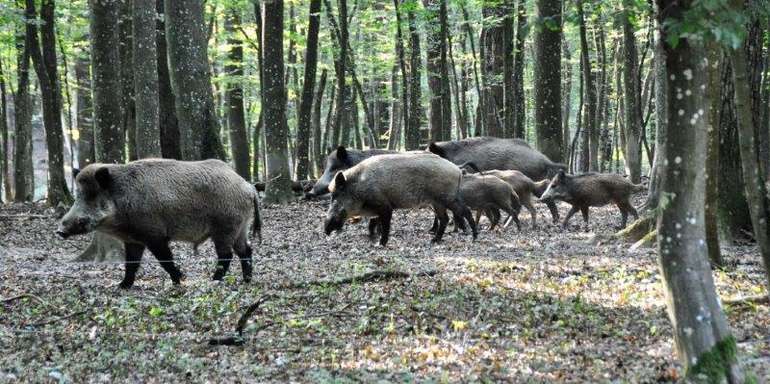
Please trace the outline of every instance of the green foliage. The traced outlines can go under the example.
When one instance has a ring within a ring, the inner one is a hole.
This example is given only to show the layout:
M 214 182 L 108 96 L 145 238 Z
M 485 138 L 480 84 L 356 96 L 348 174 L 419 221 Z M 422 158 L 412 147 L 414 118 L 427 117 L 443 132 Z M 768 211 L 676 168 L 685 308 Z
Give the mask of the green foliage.
M 667 19 L 664 23 L 667 44 L 675 48 L 682 39 L 690 39 L 707 41 L 712 39 L 722 45 L 734 49 L 741 46 L 747 34 L 746 26 L 750 18 L 748 9 L 736 7 L 730 0 L 695 0 L 691 7 L 683 12 L 680 19 Z
M 732 335 L 718 342 L 710 351 L 709 351 L 698 357 L 697 363 L 688 370 L 686 375 L 699 381 L 702 377 L 704 382 L 713 383 L 720 383 L 726 376 L 730 365 L 736 363 L 737 349 L 736 340 Z

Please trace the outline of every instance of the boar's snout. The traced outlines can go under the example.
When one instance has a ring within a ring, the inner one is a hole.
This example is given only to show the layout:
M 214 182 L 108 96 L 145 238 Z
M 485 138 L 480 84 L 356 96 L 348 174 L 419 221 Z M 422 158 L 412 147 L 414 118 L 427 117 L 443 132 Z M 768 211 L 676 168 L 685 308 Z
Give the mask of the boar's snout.
M 74 235 L 82 234 L 86 233 L 90 231 L 89 227 L 90 219 L 83 217 L 73 218 L 69 218 L 65 217 L 60 223 L 56 231 L 57 235 L 64 239 L 66 239 Z
M 334 231 L 341 231 L 344 225 L 346 217 L 346 213 L 344 210 L 335 215 L 329 215 L 326 219 L 324 225 L 324 231 L 327 236 L 331 234 Z

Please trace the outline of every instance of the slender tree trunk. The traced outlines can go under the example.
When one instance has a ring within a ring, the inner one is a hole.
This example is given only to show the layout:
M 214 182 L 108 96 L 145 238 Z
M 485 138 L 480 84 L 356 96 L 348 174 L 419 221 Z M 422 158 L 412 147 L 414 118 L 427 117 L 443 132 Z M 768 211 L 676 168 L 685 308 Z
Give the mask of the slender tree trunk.
M 475 45 L 474 36 L 471 26 L 468 13 L 463 3 L 461 3 L 460 6 L 463 17 L 463 22 L 471 50 L 472 60 L 472 66 L 478 99 L 478 104 L 477 109 L 482 111 L 484 110 L 482 94 L 482 88 L 478 68 L 478 62 Z M 474 129 L 474 135 L 478 136 L 485 132 L 483 125 L 477 123 Z M 477 113 L 477 122 L 481 122 L 482 119 L 479 119 Z
M 325 160 L 322 143 L 321 120 L 323 97 L 326 87 L 326 82 L 328 73 L 327 69 L 323 69 L 318 86 L 315 92 L 315 96 L 313 102 L 312 119 L 313 147 L 314 171 L 315 174 L 320 174 L 324 166 L 323 162 Z
M 286 121 L 286 89 L 284 79 L 283 33 L 283 0 L 278 0 L 264 1 L 262 8 L 263 32 L 263 42 L 264 88 L 262 102 L 264 110 L 264 118 L 267 161 L 267 184 L 265 196 L 265 201 L 269 203 L 285 203 L 292 199 L 291 182 L 287 144 L 288 129 Z
M 419 148 L 421 136 L 421 120 L 422 110 L 420 102 L 421 98 L 421 65 L 420 38 L 417 28 L 415 12 L 412 8 L 407 11 L 408 24 L 410 35 L 410 69 L 409 92 L 409 110 L 408 114 L 409 120 L 407 127 L 405 146 L 406 150 L 415 150 Z
M 636 42 L 634 35 L 634 29 L 629 20 L 629 9 L 633 6 L 630 0 L 624 0 L 624 15 L 621 17 L 623 30 L 625 55 L 624 68 L 624 88 L 625 119 L 626 144 L 624 147 L 624 155 L 626 166 L 626 171 L 633 183 L 639 183 L 641 180 L 641 161 L 640 134 L 641 128 L 640 123 L 640 94 L 637 80 L 639 76 L 638 57 Z
M 137 135 L 136 130 L 136 113 L 135 108 L 133 54 L 132 11 L 131 2 L 123 0 L 119 7 L 118 26 L 117 26 L 120 44 L 119 45 L 120 74 L 121 92 L 121 103 L 122 109 L 121 122 L 122 130 L 126 136 L 124 139 L 126 144 L 127 156 L 127 160 L 132 161 L 137 159 L 136 139 Z
M 535 118 L 535 127 L 538 148 L 553 161 L 562 162 L 562 148 L 561 85 L 561 31 L 559 27 L 561 23 L 561 0 L 536 0 L 537 20 L 546 25 L 537 30 L 535 38 L 535 74 L 534 78 Z
M 327 155 L 333 150 L 332 146 L 336 144 L 329 141 L 332 139 L 333 134 L 332 129 L 332 125 L 334 117 L 333 115 L 334 111 L 336 91 L 336 87 L 332 86 L 330 89 L 330 93 L 327 112 L 326 115 L 325 127 L 323 137 L 322 146 L 321 146 L 323 153 Z
M 666 289 L 668 313 L 673 325 L 677 354 L 690 379 L 705 374 L 708 382 L 718 382 L 726 378 L 729 383 L 742 382 L 742 374 L 735 355 L 736 345 L 719 302 L 707 256 L 707 249 L 703 246 L 704 224 L 705 170 L 708 115 L 703 113 L 703 106 L 709 103 L 706 92 L 701 86 L 706 84 L 705 51 L 701 42 L 682 37 L 675 48 L 666 43 L 665 50 L 667 71 L 670 75 L 667 81 L 668 124 L 665 141 L 666 161 L 662 166 L 662 192 L 672 198 L 658 218 L 659 262 Z M 690 0 L 673 4 L 659 0 L 661 26 L 665 42 L 668 22 L 682 22 L 683 14 L 691 5 Z M 683 90 L 692 90 L 688 97 L 676 97 Z
M 34 197 L 34 182 L 32 152 L 32 102 L 30 98 L 29 83 L 30 49 L 29 36 L 24 29 L 17 31 L 16 43 L 17 61 L 17 88 L 14 100 L 15 122 L 14 147 L 14 200 L 18 202 L 32 201 Z
M 333 139 L 334 145 L 341 144 L 341 137 L 345 136 L 342 132 L 348 132 L 345 106 L 347 89 L 346 80 L 347 42 L 348 31 L 347 24 L 347 0 L 338 0 L 338 11 L 340 21 L 338 43 L 339 55 L 335 61 L 335 67 L 337 79 L 336 103 L 333 130 Z M 326 4 L 327 13 L 331 16 L 331 9 L 330 4 Z
M 244 77 L 243 60 L 243 42 L 237 37 L 241 22 L 239 11 L 232 8 L 226 11 L 224 26 L 225 30 L 228 34 L 227 43 L 229 47 L 228 60 L 224 69 L 228 76 L 234 77 L 238 80 L 226 84 L 226 91 L 227 118 L 230 138 L 231 152 L 236 172 L 247 180 L 251 178 L 250 166 L 249 143 L 245 117 L 243 88 L 240 79 Z
M 136 115 L 136 148 L 138 158 L 162 157 L 160 137 L 158 101 L 159 102 L 156 33 L 155 23 L 156 17 L 156 0 L 132 0 L 133 10 L 133 53 L 134 87 Z
M 55 207 L 61 204 L 68 204 L 73 200 L 69 191 L 64 173 L 63 142 L 63 131 L 61 119 L 61 100 L 55 44 L 56 40 L 54 28 L 55 20 L 54 16 L 55 6 L 54 0 L 43 0 L 40 15 L 41 26 L 40 31 L 40 40 L 38 40 L 38 29 L 35 23 L 30 22 L 26 24 L 31 59 L 39 81 L 43 102 L 43 115 L 46 138 L 48 161 L 48 204 Z M 34 0 L 26 0 L 26 19 L 33 22 L 37 17 Z
M 721 267 L 723 263 L 719 242 L 718 219 L 719 163 L 719 141 L 720 137 L 718 128 L 720 87 L 721 83 L 719 63 L 720 53 L 718 45 L 710 42 L 707 46 L 706 89 L 706 96 L 708 104 L 707 143 L 705 192 L 706 196 L 704 211 L 706 245 L 708 249 L 708 256 L 713 266 Z M 655 162 L 656 166 L 660 156 L 658 152 L 662 152 L 659 145 L 656 145 Z M 663 81 L 659 86 L 665 83 L 665 72 L 657 75 L 657 79 Z M 653 169 L 652 174 L 659 179 L 658 170 Z M 659 197 L 654 197 L 656 206 L 652 208 L 657 208 Z M 661 141 L 656 135 L 656 140 Z M 650 197 L 648 201 L 654 199 Z
M 400 93 L 399 88 L 398 65 L 394 65 L 391 74 L 391 99 L 390 114 L 389 137 L 387 149 L 391 150 L 395 150 L 398 148 L 400 141 L 400 133 L 403 121 L 401 114 L 402 105 L 399 102 Z
M 447 41 L 449 64 L 449 68 L 451 68 L 452 76 L 452 83 L 454 91 L 453 93 L 455 108 L 455 117 L 457 129 L 457 138 L 460 139 L 467 137 L 467 126 L 466 113 L 467 111 L 464 107 L 465 89 L 461 89 L 459 84 L 464 80 L 458 82 L 458 78 L 453 51 L 453 44 L 451 34 L 447 34 Z M 462 98 L 460 95 L 462 92 Z
M 659 206 L 660 198 L 660 187 L 662 179 L 662 165 L 665 161 L 665 138 L 667 122 L 667 102 L 666 98 L 667 92 L 667 78 L 665 53 L 662 40 L 660 34 L 660 26 L 656 26 L 654 68 L 657 86 L 655 90 L 656 123 L 655 140 L 655 144 L 656 150 L 653 162 L 649 188 L 648 193 L 648 198 L 645 204 L 646 209 L 653 214 Z M 718 123 L 717 115 L 711 114 L 709 124 L 713 125 Z M 710 100 L 710 107 L 715 107 L 718 99 L 719 91 L 714 98 Z M 717 208 L 716 204 L 712 207 L 706 206 L 706 215 L 709 216 L 709 208 Z M 707 191 L 710 186 L 707 182 Z M 709 78 L 709 86 L 712 80 Z M 711 153 L 708 158 L 711 159 Z M 714 156 L 718 157 L 718 153 Z
M 411 132 L 409 126 L 411 121 L 409 115 L 410 110 L 409 101 L 409 81 L 405 56 L 405 49 L 403 41 L 402 20 L 399 9 L 399 0 L 393 0 L 396 17 L 396 39 L 395 43 L 396 47 L 396 54 L 401 72 L 401 79 L 402 85 L 401 96 L 402 100 L 401 107 L 401 113 L 403 117 L 403 128 L 406 132 L 408 138 Z M 395 142 L 393 138 L 389 144 L 389 149 L 392 145 L 393 149 L 399 146 L 399 142 L 397 137 Z M 395 112 L 392 115 L 395 120 Z
M 314 86 L 318 56 L 318 36 L 320 21 L 321 0 L 310 0 L 308 31 L 307 32 L 307 46 L 305 56 L 305 63 L 304 78 L 297 133 L 297 157 L 298 163 L 296 171 L 296 176 L 298 180 L 303 180 L 307 178 L 310 167 L 310 163 L 308 154 L 311 128 L 313 95 Z M 320 108 L 319 110 L 319 128 L 320 126 Z
M 120 0 L 91 0 L 91 29 L 90 33 L 91 43 L 92 82 L 93 92 L 96 161 L 104 163 L 123 163 L 124 134 L 121 124 L 121 98 L 119 44 L 118 31 L 115 27 L 118 23 Z
M 733 69 L 734 95 L 735 99 L 741 162 L 745 192 L 750 208 L 750 213 L 753 231 L 758 244 L 766 272 L 767 285 L 770 290 L 770 203 L 767 190 L 758 155 L 757 145 L 759 125 L 758 92 L 752 92 L 752 84 L 756 84 L 756 79 L 749 79 L 750 70 L 748 56 L 756 54 L 757 49 L 761 50 L 758 21 L 752 19 L 749 34 L 748 41 L 730 52 L 730 56 Z M 746 12 L 743 1 L 732 0 L 731 6 L 735 11 Z
M 562 143 L 563 158 L 571 159 L 570 144 L 570 139 L 571 135 L 570 128 L 570 120 L 572 105 L 571 93 L 572 89 L 572 72 L 571 51 L 567 41 L 563 38 L 563 66 L 562 71 L 564 78 L 562 91 L 563 107 L 562 134 L 563 145 Z
M 76 96 L 76 124 L 78 132 L 78 166 L 82 168 L 95 161 L 95 145 L 93 123 L 93 106 L 91 94 L 92 91 L 90 73 L 90 58 L 86 57 L 78 57 L 75 64 L 75 73 L 77 85 Z
M 583 149 L 588 153 L 588 165 L 582 170 L 598 171 L 599 149 L 599 137 L 597 111 L 596 79 L 592 68 L 593 64 L 589 58 L 589 47 L 587 38 L 586 25 L 583 8 L 584 0 L 578 0 L 577 4 L 580 29 L 581 53 L 581 59 L 583 62 L 583 74 L 585 81 L 586 102 L 587 111 L 583 134 L 589 139 L 584 141 L 589 145 Z
M 165 26 L 165 14 L 164 0 L 157 0 L 156 6 L 156 10 L 159 16 L 156 22 L 157 71 L 158 77 L 158 87 L 159 99 L 158 103 L 160 135 L 162 156 L 166 158 L 181 159 L 181 151 L 178 122 L 175 107 L 175 99 L 173 91 L 171 87 L 171 80 L 169 70 Z
M 12 195 L 8 172 L 9 146 L 8 124 L 7 126 L 8 117 L 6 80 L 2 59 L 0 62 L 0 140 L 2 140 L 2 147 L 0 147 L 0 188 L 4 190 L 6 200 L 12 200 Z
M 175 92 L 176 113 L 179 121 L 181 152 L 183 159 L 190 160 L 213 158 L 224 159 L 225 155 L 219 133 L 219 129 L 211 86 L 207 49 L 207 43 L 203 13 L 203 3 L 196 0 L 165 1 L 166 35 L 172 85 Z
M 513 99 L 514 107 L 514 137 L 521 138 L 526 138 L 526 128 L 525 124 L 526 118 L 526 107 L 524 95 L 524 90 L 525 46 L 526 33 L 528 29 L 527 25 L 526 0 L 517 0 L 517 23 L 515 40 L 514 67 L 514 77 L 513 81 L 514 91 Z
M 446 0 L 422 0 L 427 13 L 426 29 L 428 27 L 426 45 L 428 83 L 430 92 L 430 108 L 429 121 L 431 141 L 440 141 L 449 140 L 448 130 L 451 129 L 451 111 L 448 112 L 446 106 L 451 105 L 450 98 L 450 93 L 446 86 L 448 80 L 447 47 Z

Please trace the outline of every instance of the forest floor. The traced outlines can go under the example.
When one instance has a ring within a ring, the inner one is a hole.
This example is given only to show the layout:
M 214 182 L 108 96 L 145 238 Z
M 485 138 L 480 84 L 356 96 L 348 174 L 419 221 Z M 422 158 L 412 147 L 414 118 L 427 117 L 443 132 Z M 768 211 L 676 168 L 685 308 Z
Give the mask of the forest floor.
M 395 213 L 389 246 L 381 248 L 368 241 L 365 224 L 347 225 L 343 232 L 327 238 L 321 230 L 326 200 L 263 207 L 264 243 L 255 249 L 255 281 L 242 285 L 239 265 L 234 263 L 225 282 L 211 282 L 215 257 L 210 242 L 202 246 L 196 257 L 188 244 L 174 245 L 176 260 L 187 277 L 180 288 L 174 287 L 152 256 L 146 255 L 134 288 L 127 292 L 116 288 L 125 268 L 119 263 L 77 263 L 71 261 L 87 246 L 88 236 L 66 241 L 56 238 L 54 213 L 38 205 L 5 205 L 0 211 L 0 382 L 220 382 L 327 382 L 420 381 L 453 382 L 644 382 L 675 381 L 682 374 L 675 362 L 671 326 L 665 311 L 664 293 L 653 248 L 631 252 L 625 244 L 595 245 L 588 241 L 595 234 L 612 233 L 620 218 L 616 208 L 592 209 L 590 228 L 581 228 L 578 214 L 566 231 L 551 224 L 545 206 L 539 205 L 539 227 L 533 230 L 528 212 L 521 213 L 523 230 L 488 231 L 485 219 L 479 239 L 472 243 L 469 236 L 449 233 L 441 245 L 430 246 L 428 230 L 432 217 L 429 211 Z M 770 308 L 766 305 L 741 304 L 724 306 L 744 364 L 763 382 L 770 382 Z M 725 268 L 714 273 L 720 295 L 725 299 L 765 293 L 760 256 L 752 243 L 724 246 Z M 264 301 L 243 331 L 244 343 L 239 346 L 210 346 L 210 338 L 232 335 L 243 309 L 262 297 Z M 405 278 L 340 284 L 301 284 L 310 281 L 333 281 L 373 271 L 401 271 L 411 275 Z

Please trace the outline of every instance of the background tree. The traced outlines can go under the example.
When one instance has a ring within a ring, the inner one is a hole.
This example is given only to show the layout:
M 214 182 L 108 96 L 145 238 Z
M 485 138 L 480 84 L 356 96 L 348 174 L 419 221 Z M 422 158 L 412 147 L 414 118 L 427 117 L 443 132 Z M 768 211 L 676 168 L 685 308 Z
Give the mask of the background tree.
M 211 86 L 207 47 L 207 39 L 203 13 L 203 3 L 195 0 L 165 1 L 166 37 L 172 86 L 175 93 L 175 105 L 177 117 L 179 122 L 181 155 L 186 160 L 213 158 L 224 159 L 225 155 L 221 142 Z
M 226 84 L 227 119 L 230 138 L 231 153 L 236 172 L 247 180 L 251 177 L 249 149 L 249 143 L 245 119 L 244 102 L 244 93 L 241 85 L 244 74 L 243 65 L 243 42 L 238 38 L 241 21 L 239 11 L 232 6 L 226 13 L 224 26 L 228 34 L 228 60 L 224 69 L 226 74 L 233 79 Z
M 14 200 L 18 202 L 32 201 L 34 197 L 34 181 L 32 155 L 32 107 L 29 90 L 29 76 L 31 36 L 26 31 L 26 23 L 16 30 L 17 78 L 17 86 L 14 101 L 15 117 L 14 154 Z
M 634 33 L 635 29 L 631 23 L 633 8 L 633 2 L 624 0 L 623 11 L 620 17 L 623 31 L 624 57 L 624 66 L 623 79 L 625 88 L 623 93 L 625 106 L 625 127 L 626 145 L 624 149 L 624 157 L 626 165 L 626 171 L 632 182 L 637 183 L 641 182 L 641 150 L 640 146 L 641 140 L 640 134 L 641 128 L 641 102 L 640 98 L 638 64 L 639 60 Z
M 133 61 L 136 126 L 136 150 L 138 158 L 161 157 L 162 153 L 160 140 L 159 117 L 159 102 L 156 33 L 156 0 L 131 0 L 133 16 L 132 28 L 133 32 Z
M 515 119 L 514 126 L 514 137 L 520 138 L 524 138 L 526 133 L 525 119 L 526 120 L 524 85 L 525 49 L 525 44 L 528 28 L 527 23 L 526 4 L 525 0 L 517 0 L 516 16 L 517 22 L 515 38 L 514 57 L 514 76 L 513 80 L 514 92 L 513 98 Z
M 264 55 L 262 59 L 264 67 L 264 86 L 262 103 L 264 110 L 264 117 L 267 158 L 267 169 L 268 175 L 266 191 L 264 201 L 270 203 L 284 203 L 290 200 L 292 195 L 287 143 L 286 108 L 286 91 L 284 79 L 283 33 L 283 0 L 266 0 L 262 5 L 263 35 L 263 45 Z
M 561 91 L 561 0 L 536 0 L 536 17 L 538 25 L 535 34 L 534 48 L 535 52 L 534 75 L 534 106 L 535 130 L 538 148 L 552 160 L 558 162 L 562 162 Z
M 181 153 L 178 122 L 175 107 L 175 98 L 171 86 L 171 82 L 169 69 L 165 28 L 165 13 L 164 0 L 157 0 L 156 9 L 158 16 L 156 23 L 156 35 L 158 86 L 159 99 L 158 103 L 159 115 L 159 123 L 161 139 L 161 150 L 164 158 L 168 158 L 181 159 Z
M 320 26 L 320 22 L 321 0 L 310 0 L 309 17 L 307 36 L 307 45 L 305 55 L 305 64 L 303 88 L 299 114 L 299 119 L 297 131 L 297 160 L 296 179 L 303 180 L 307 178 L 310 167 L 309 150 L 309 143 L 310 139 L 313 102 L 313 92 L 315 81 L 318 58 L 318 37 Z M 313 134 L 317 141 L 320 136 L 320 106 L 319 104 L 318 117 L 318 135 Z M 321 92 L 318 97 L 322 96 Z
M 10 200 L 12 199 L 12 194 L 8 174 L 9 143 L 8 126 L 7 122 L 8 116 L 6 78 L 5 72 L 3 68 L 3 62 L 1 57 L 0 59 L 0 139 L 3 143 L 0 147 L 0 187 L 5 195 L 5 199 Z M 4 201 L 0 198 L 0 202 Z

